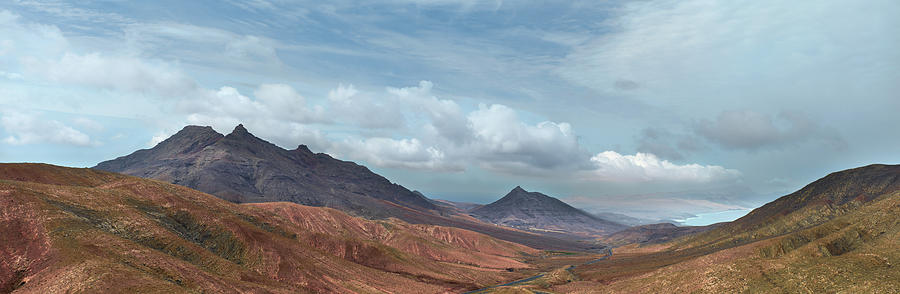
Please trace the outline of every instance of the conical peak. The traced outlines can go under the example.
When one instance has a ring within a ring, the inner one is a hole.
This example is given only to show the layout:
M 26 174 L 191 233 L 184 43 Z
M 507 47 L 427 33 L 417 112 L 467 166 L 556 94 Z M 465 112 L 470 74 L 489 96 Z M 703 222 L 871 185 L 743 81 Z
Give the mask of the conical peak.
M 306 145 L 302 144 L 301 144 L 294 150 L 306 153 L 312 153 L 311 151 Z
M 516 186 L 512 191 L 511 189 L 511 193 L 516 192 L 526 192 L 526 193 L 528 192 L 519 186 Z
M 256 138 L 258 139 L 255 135 L 251 134 L 242 124 L 240 124 L 235 127 L 231 133 L 226 136 L 234 139 L 247 140 L 252 138 Z

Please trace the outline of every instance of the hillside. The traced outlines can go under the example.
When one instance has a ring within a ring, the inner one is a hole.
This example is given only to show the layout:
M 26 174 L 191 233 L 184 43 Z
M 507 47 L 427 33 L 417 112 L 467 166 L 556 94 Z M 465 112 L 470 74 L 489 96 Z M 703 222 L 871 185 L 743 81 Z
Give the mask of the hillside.
M 833 218 L 857 209 L 878 198 L 900 190 L 900 165 L 880 165 L 876 164 L 832 173 L 809 184 L 796 192 L 783 196 L 752 211 L 745 216 L 714 229 L 687 239 L 676 245 L 678 247 L 707 246 L 728 247 L 793 232 L 821 224 Z
M 872 165 L 833 173 L 755 210 L 746 216 L 732 222 L 720 224 L 705 232 L 685 236 L 666 243 L 641 246 L 634 244 L 613 249 L 613 257 L 571 269 L 576 279 L 547 286 L 534 285 L 522 286 L 528 290 L 563 293 L 601 292 L 606 293 L 839 293 L 895 293 L 900 291 L 900 252 L 896 249 L 900 244 L 900 165 Z
M 900 253 L 897 249 L 900 245 L 900 190 L 881 195 L 852 211 L 819 224 L 779 236 L 705 254 L 679 256 L 671 251 L 652 254 L 630 254 L 625 250 L 616 253 L 618 258 L 580 269 L 577 274 L 584 280 L 552 289 L 559 292 L 573 292 L 591 289 L 619 293 L 652 293 L 656 292 L 683 293 L 716 293 L 739 292 L 766 293 L 900 293 Z M 661 265 L 649 270 L 640 270 L 644 265 L 654 263 Z
M 529 192 L 517 186 L 502 198 L 492 203 L 471 210 L 470 214 L 481 220 L 500 225 L 526 230 L 545 232 L 577 234 L 587 236 L 595 236 L 607 234 L 625 229 L 627 226 L 602 219 L 575 208 L 557 199 L 538 192 Z
M 659 223 L 657 224 L 652 224 L 636 226 L 599 238 L 600 241 L 611 246 L 619 246 L 632 244 L 647 245 L 668 242 L 683 236 L 700 233 L 715 228 L 718 224 L 706 226 L 679 226 L 669 223 Z
M 303 206 L 291 203 L 235 204 L 198 191 L 176 185 L 89 169 L 74 169 L 41 164 L 0 164 L 0 256 L 0 292 L 33 293 L 74 292 L 154 292 L 177 293 L 208 291 L 222 293 L 300 293 L 307 292 L 432 293 L 455 292 L 516 278 L 523 274 L 505 270 L 528 268 L 518 260 L 520 254 L 538 253 L 530 248 L 462 229 L 410 224 L 397 220 L 366 220 L 329 208 Z

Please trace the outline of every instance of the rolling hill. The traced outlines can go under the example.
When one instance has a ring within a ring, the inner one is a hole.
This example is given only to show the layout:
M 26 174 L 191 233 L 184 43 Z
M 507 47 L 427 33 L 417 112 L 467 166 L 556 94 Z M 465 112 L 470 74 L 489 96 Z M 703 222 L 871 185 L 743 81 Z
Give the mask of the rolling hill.
M 523 254 L 535 254 L 537 250 L 462 229 L 412 224 L 397 220 L 366 220 L 329 208 L 304 206 L 287 202 L 237 204 L 181 186 L 91 169 L 68 168 L 42 164 L 0 164 L 0 257 L 0 292 L 31 293 L 83 292 L 160 293 L 213 292 L 222 293 L 323 293 L 441 293 L 467 290 L 518 277 L 522 274 L 508 270 L 529 268 L 518 259 Z

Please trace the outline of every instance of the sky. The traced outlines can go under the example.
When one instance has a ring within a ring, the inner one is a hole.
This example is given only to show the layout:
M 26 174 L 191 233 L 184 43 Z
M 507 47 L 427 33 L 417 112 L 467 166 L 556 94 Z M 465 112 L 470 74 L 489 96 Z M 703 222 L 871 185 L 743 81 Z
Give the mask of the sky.
M 86 167 L 154 145 L 187 125 L 209 125 L 225 135 L 241 122 L 253 134 L 290 150 L 303 143 L 313 150 L 360 163 L 393 181 L 434 198 L 481 203 L 494 201 L 516 186 L 554 196 L 589 212 L 615 212 L 643 218 L 697 220 L 730 218 L 795 190 L 831 172 L 875 163 L 900 164 L 900 2 L 893 0 L 849 1 L 724 1 L 700 0 L 583 1 L 378 0 L 372 1 L 6 1 L 0 2 L 0 162 L 36 162 Z

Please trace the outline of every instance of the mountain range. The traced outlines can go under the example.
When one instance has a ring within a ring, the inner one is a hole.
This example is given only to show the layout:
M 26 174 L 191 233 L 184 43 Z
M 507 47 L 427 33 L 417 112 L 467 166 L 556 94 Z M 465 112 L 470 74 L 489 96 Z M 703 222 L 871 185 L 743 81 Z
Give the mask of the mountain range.
M 900 292 L 900 195 L 900 165 L 871 165 L 832 173 L 750 212 L 737 220 L 701 227 L 681 227 L 665 223 L 630 227 L 586 213 L 555 198 L 517 187 L 498 200 L 486 205 L 437 200 L 393 183 L 358 164 L 314 153 L 304 146 L 289 151 L 257 138 L 240 125 L 226 136 L 205 127 L 189 126 L 154 147 L 84 169 L 38 164 L 0 164 L 0 293 L 97 292 L 340 293 L 445 293 L 484 289 L 481 293 L 611 292 L 616 293 L 727 293 L 734 292 L 847 293 Z
M 188 187 L 237 203 L 291 202 L 304 205 L 330 207 L 358 216 L 374 219 L 397 218 L 410 223 L 457 227 L 487 234 L 505 240 L 543 249 L 576 250 L 587 250 L 597 245 L 542 234 L 502 227 L 480 221 L 397 184 L 393 183 L 363 166 L 352 162 L 339 160 L 323 153 L 312 153 L 304 144 L 293 150 L 287 150 L 254 136 L 240 124 L 226 135 L 219 134 L 209 126 L 188 126 L 150 149 L 138 150 L 131 154 L 99 163 L 95 169 L 159 180 Z

